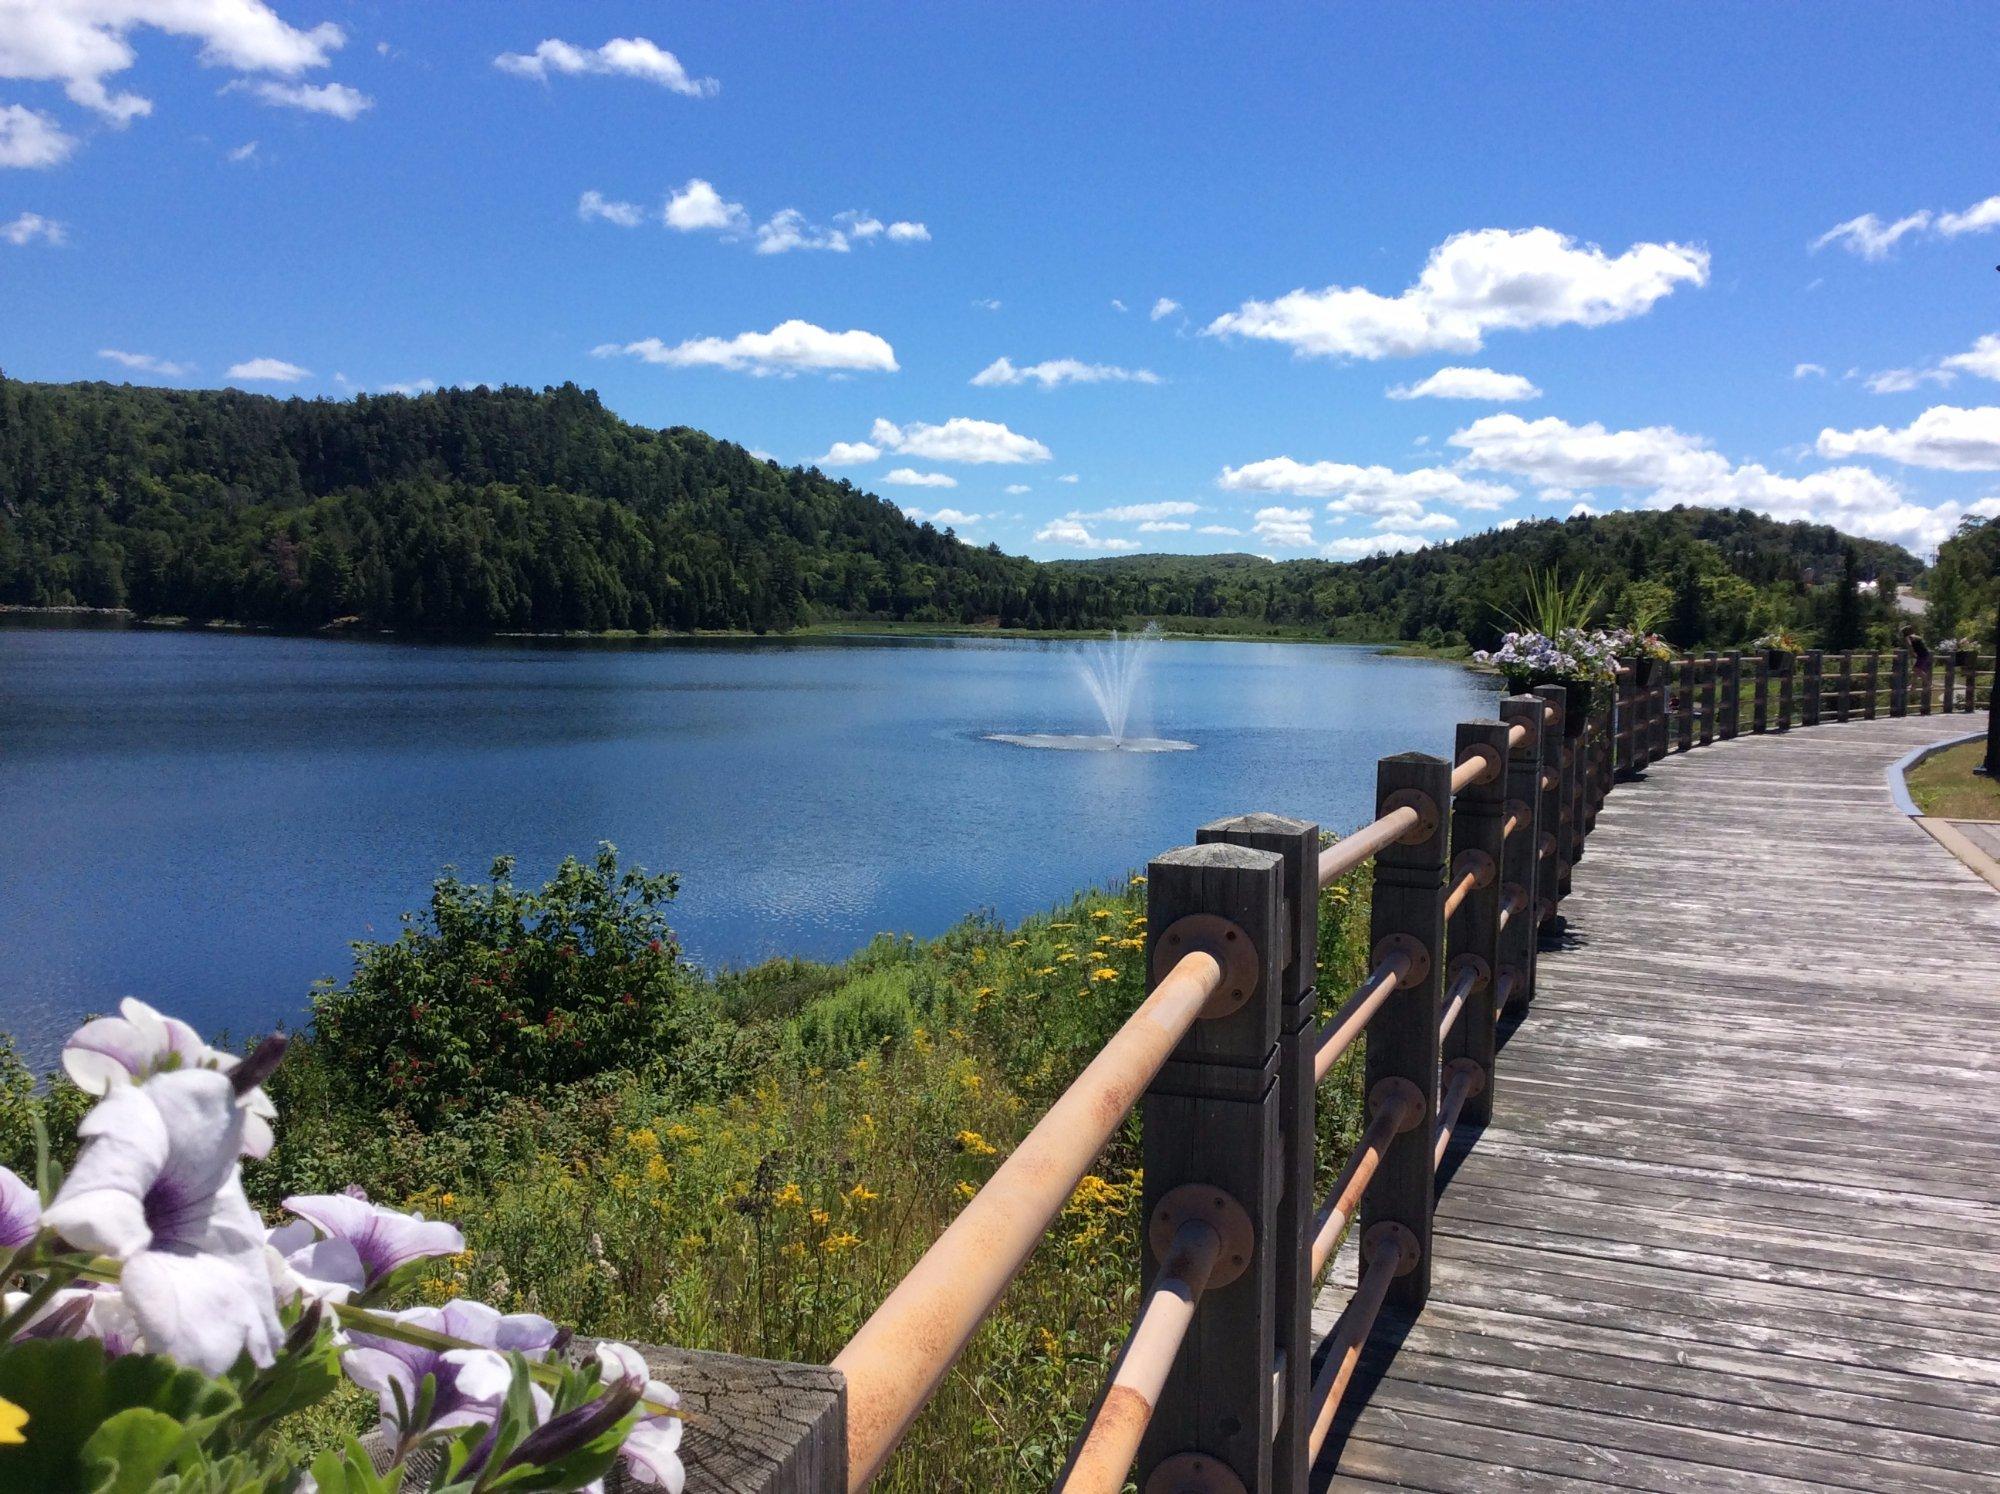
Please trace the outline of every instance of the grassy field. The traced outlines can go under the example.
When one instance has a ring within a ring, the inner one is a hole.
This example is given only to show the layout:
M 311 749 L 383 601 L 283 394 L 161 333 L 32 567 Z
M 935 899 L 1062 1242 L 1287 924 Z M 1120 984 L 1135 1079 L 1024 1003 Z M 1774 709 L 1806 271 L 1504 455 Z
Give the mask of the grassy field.
M 1911 797 L 1925 815 L 1951 819 L 2000 821 L 2000 781 L 1976 775 L 1971 770 L 1983 761 L 1985 745 L 1983 739 L 1958 745 L 1927 758 L 1905 776 Z

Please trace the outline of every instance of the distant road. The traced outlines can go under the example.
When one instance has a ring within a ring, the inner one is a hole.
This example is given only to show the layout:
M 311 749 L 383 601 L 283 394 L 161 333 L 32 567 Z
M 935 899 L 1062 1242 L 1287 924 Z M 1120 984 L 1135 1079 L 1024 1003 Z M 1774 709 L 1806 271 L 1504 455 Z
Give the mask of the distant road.
M 1896 605 L 1898 610 L 1903 613 L 1921 616 L 1927 611 L 1927 603 L 1925 599 L 1900 589 L 1896 595 Z

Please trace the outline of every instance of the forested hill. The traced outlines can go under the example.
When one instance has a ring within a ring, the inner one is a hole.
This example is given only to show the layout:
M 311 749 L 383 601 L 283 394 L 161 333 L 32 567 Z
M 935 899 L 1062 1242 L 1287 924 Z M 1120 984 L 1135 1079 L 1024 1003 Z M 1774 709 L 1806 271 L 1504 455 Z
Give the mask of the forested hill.
M 516 387 L 330 401 L 94 384 L 32 384 L 0 378 L 0 602 L 128 607 L 145 614 L 315 627 L 343 617 L 398 629 L 785 629 L 819 616 L 952 619 L 985 615 L 1087 624 L 1073 595 L 1097 588 L 1037 573 L 1033 563 L 963 544 L 842 481 L 756 459 L 741 447 L 686 428 L 651 430 L 622 421 L 573 384 L 539 393 Z
M 1336 637 L 1489 641 L 1530 565 L 1602 576 L 1614 601 L 1636 583 L 1672 593 L 1687 644 L 1733 641 L 1774 619 L 1809 625 L 1851 545 L 1860 576 L 1906 580 L 1920 569 L 1908 553 L 1812 525 L 1782 525 L 1742 511 L 1678 510 L 1526 524 L 1413 554 L 1344 563 L 1162 555 L 1042 564 L 963 543 L 842 480 L 757 459 L 740 447 L 687 428 L 652 430 L 624 422 L 574 384 L 538 392 L 515 387 L 325 401 L 101 384 L 42 385 L 0 378 L 0 604 L 127 607 L 139 613 L 313 628 L 343 620 L 403 630 L 787 629 L 813 620 L 864 619 L 1035 627 L 1088 627 L 1139 617 L 1227 619 Z

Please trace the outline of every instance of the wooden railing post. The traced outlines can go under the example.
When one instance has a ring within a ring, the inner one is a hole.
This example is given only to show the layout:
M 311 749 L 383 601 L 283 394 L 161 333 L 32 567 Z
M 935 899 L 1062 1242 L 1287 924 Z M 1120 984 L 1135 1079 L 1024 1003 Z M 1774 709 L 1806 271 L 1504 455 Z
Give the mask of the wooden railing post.
M 1615 737 L 1614 772 L 1616 777 L 1628 777 L 1636 771 L 1634 756 L 1635 737 L 1633 715 L 1638 661 L 1634 659 L 1623 663 L 1620 668 L 1626 672 L 1617 681 L 1615 692 L 1617 717 Z
M 1764 734 L 1768 731 L 1769 679 L 1768 653 L 1760 648 L 1753 662 L 1753 704 L 1752 729 L 1754 734 Z
M 1910 672 L 1910 651 L 1899 647 L 1893 654 L 1891 678 L 1890 703 L 1891 716 L 1900 718 L 1908 715 Z
M 1978 710 L 1977 682 L 1979 671 L 1979 656 L 1976 651 L 1968 656 L 1965 674 L 1965 710 L 1969 713 Z M 1996 667 L 2000 667 L 2000 661 L 1996 661 Z
M 1672 669 L 1670 662 L 1667 667 L 1659 671 L 1660 679 L 1651 692 L 1652 698 L 1649 704 L 1652 731 L 1649 749 L 1649 760 L 1659 760 L 1667 755 L 1669 747 L 1668 699 Z
M 1925 716 L 1932 714 L 1933 704 L 1932 697 L 1934 674 L 1934 664 L 1932 659 L 1928 658 L 1915 665 L 1918 688 L 1919 714 Z
M 1714 739 L 1716 728 L 1718 657 L 1716 653 L 1710 651 L 1705 657 L 1702 673 L 1699 743 L 1703 746 L 1710 745 Z
M 1378 765 L 1377 816 L 1409 803 L 1423 816 L 1416 831 L 1377 853 L 1371 919 L 1372 954 L 1377 963 L 1398 948 L 1409 952 L 1413 968 L 1373 1020 L 1368 1036 L 1365 1077 L 1371 1108 L 1397 1094 L 1420 1104 L 1422 1121 L 1393 1138 L 1361 1206 L 1362 1235 L 1385 1223 L 1401 1227 L 1415 1245 L 1416 1265 L 1392 1281 L 1386 1300 L 1401 1310 L 1414 1311 L 1427 1299 L 1431 1276 L 1431 1228 L 1435 1179 L 1434 1153 L 1440 1056 L 1438 1029 L 1444 974 L 1444 912 L 1450 766 L 1436 757 L 1408 754 L 1383 758 Z
M 1877 718 L 1878 710 L 1879 678 L 1879 652 L 1871 649 L 1867 655 L 1865 676 L 1866 680 L 1866 690 L 1864 712 L 1864 718 L 1871 720 Z
M 1738 651 L 1731 651 L 1726 660 L 1724 700 L 1721 705 L 1720 735 L 1726 740 L 1732 739 L 1738 735 L 1741 723 L 1742 654 Z
M 1475 752 L 1492 759 L 1491 777 L 1464 788 L 1452 802 L 1449 883 L 1469 874 L 1478 879 L 1448 919 L 1445 991 L 1453 992 L 1462 980 L 1471 982 L 1459 1015 L 1443 1042 L 1444 1060 L 1469 1059 L 1481 1071 L 1464 1102 L 1460 1115 L 1481 1126 L 1491 1117 L 1495 1057 L 1496 985 L 1501 964 L 1499 947 L 1505 810 L 1508 793 L 1509 727 L 1504 721 L 1459 723 L 1456 732 L 1456 760 Z
M 1850 718 L 1852 703 L 1853 656 L 1850 650 L 1842 653 L 1839 660 L 1837 720 L 1845 724 Z
M 1276 1212 L 1274 1256 L 1276 1347 L 1284 1368 L 1278 1388 L 1278 1433 L 1273 1445 L 1273 1490 L 1278 1494 L 1306 1494 L 1309 1470 L 1307 1405 L 1313 1353 L 1311 1239 L 1315 1210 L 1316 1106 L 1318 878 L 1319 826 L 1271 814 L 1252 814 L 1209 823 L 1197 831 L 1197 844 L 1228 844 L 1276 854 L 1281 858 L 1285 949 L 1279 988 L 1278 1084 L 1279 1142 L 1283 1174 Z
M 1682 656 L 1678 663 L 1680 682 L 1678 704 L 1676 714 L 1676 743 L 1678 751 L 1685 753 L 1693 747 L 1697 662 L 1692 654 Z
M 1822 710 L 1823 671 L 1823 656 L 1820 650 L 1806 652 L 1803 659 L 1801 701 L 1801 721 L 1804 726 L 1815 726 L 1820 723 Z
M 1543 883 L 1540 847 L 1543 828 L 1542 809 L 1547 799 L 1540 786 L 1548 738 L 1543 729 L 1543 701 L 1534 695 L 1513 695 L 1500 701 L 1500 714 L 1504 723 L 1526 727 L 1528 738 L 1508 759 L 1505 814 L 1517 817 L 1519 828 L 1505 840 L 1501 864 L 1501 896 L 1503 907 L 1511 901 L 1517 905 L 1500 934 L 1495 983 L 1511 979 L 1506 1007 L 1519 1007 L 1531 998 L 1535 981 L 1538 922 L 1538 901 Z
M 1797 655 L 1787 649 L 1784 654 L 1784 662 L 1779 677 L 1779 686 L 1777 694 L 1778 706 L 1776 729 L 1780 732 L 1786 732 L 1791 728 L 1795 706 L 1795 693 L 1794 682 L 1797 671 Z
M 1542 804 L 1542 832 L 1552 845 L 1542 889 L 1552 910 L 1559 906 L 1561 898 L 1567 895 L 1572 859 L 1573 830 L 1569 820 L 1567 790 L 1571 768 L 1570 742 L 1566 731 L 1567 711 L 1567 691 L 1562 685 L 1539 686 L 1533 692 L 1551 712 L 1544 729 L 1549 741 L 1549 752 L 1544 758 L 1544 779 L 1549 795 Z
M 1286 921 L 1284 856 L 1234 844 L 1206 844 L 1169 852 L 1148 866 L 1149 956 L 1157 976 L 1193 950 L 1210 950 L 1224 964 L 1225 978 L 1208 1009 L 1159 1072 L 1144 1096 L 1142 1298 L 1149 1293 L 1176 1228 L 1199 1211 L 1225 1240 L 1214 1280 L 1202 1296 L 1143 1439 L 1135 1471 L 1141 1489 L 1159 1461 L 1182 1452 L 1206 1454 L 1230 1469 L 1247 1491 L 1272 1488 L 1277 1318 L 1278 1204 L 1286 1181 L 1280 1159 L 1280 1039 L 1285 971 L 1294 925 Z
M 1944 681 L 1941 702 L 1941 712 L 1950 714 L 1955 708 L 1956 653 L 1946 654 Z

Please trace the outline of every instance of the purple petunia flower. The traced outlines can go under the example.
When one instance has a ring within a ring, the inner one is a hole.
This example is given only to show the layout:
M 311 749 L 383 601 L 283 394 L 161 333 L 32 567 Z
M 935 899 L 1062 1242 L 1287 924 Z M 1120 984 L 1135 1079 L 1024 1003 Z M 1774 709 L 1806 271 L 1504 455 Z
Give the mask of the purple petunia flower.
M 193 1068 L 230 1072 L 240 1060 L 235 1056 L 210 1047 L 188 1023 L 164 1015 L 134 997 L 120 1003 L 121 1016 L 88 1021 L 71 1035 L 62 1052 L 63 1066 L 74 1083 L 89 1094 L 106 1095 L 117 1085 L 142 1082 L 154 1074 Z M 244 1153 L 260 1159 L 268 1154 L 274 1144 L 275 1105 L 260 1086 L 243 1095 L 237 1103 L 247 1112 L 242 1144 Z
M 272 1364 L 282 1337 L 262 1224 L 244 1196 L 238 1163 L 246 1118 L 227 1075 L 213 1069 L 196 1068 L 160 1073 L 138 1084 L 117 1085 L 84 1119 L 77 1132 L 87 1142 L 42 1222 L 73 1246 L 121 1260 L 121 1295 L 151 1349 L 213 1374 L 223 1373 L 246 1351 L 259 1366 Z
M 360 1263 L 362 1276 L 355 1290 L 371 1288 L 400 1267 L 423 1258 L 454 1254 L 465 1250 L 464 1236 L 454 1225 L 379 1206 L 362 1195 L 344 1194 L 290 1196 L 284 1200 L 284 1207 L 322 1232 L 329 1242 L 346 1242 Z
M 41 1222 L 40 1200 L 36 1190 L 5 1166 L 0 1166 L 0 1249 L 16 1249 L 32 1241 L 39 1231 Z
M 395 1388 L 400 1388 L 406 1405 L 414 1406 L 425 1375 L 435 1376 L 437 1389 L 430 1426 L 460 1426 L 490 1419 L 506 1395 L 511 1376 L 504 1353 L 517 1351 L 533 1362 L 544 1358 L 560 1333 L 554 1322 L 535 1314 L 503 1314 L 482 1303 L 458 1298 L 441 1308 L 419 1307 L 384 1315 L 389 1320 L 437 1332 L 475 1346 L 466 1350 L 435 1350 L 354 1330 L 340 1362 L 351 1381 L 377 1394 L 385 1424 L 390 1422 L 396 1409 Z M 539 1414 L 546 1414 L 550 1402 L 537 1386 L 533 1390 Z

